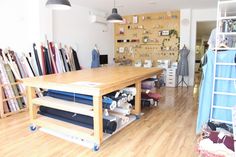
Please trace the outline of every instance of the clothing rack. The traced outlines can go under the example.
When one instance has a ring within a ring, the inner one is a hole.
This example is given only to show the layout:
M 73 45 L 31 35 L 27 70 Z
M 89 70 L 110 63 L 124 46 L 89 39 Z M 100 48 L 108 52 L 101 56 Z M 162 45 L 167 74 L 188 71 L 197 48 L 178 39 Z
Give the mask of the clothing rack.
M 232 78 L 222 77 L 216 76 L 216 71 L 218 65 L 218 67 L 225 66 L 236 66 L 236 63 L 225 63 L 219 62 L 217 61 L 217 57 L 221 51 L 230 50 L 236 51 L 236 47 L 220 47 L 225 39 L 227 35 L 231 35 L 235 36 L 236 34 L 235 32 L 231 32 L 230 30 L 223 30 L 222 24 L 223 26 L 224 24 L 223 20 L 225 20 L 236 19 L 236 12 L 233 12 L 233 16 L 231 11 L 228 11 L 234 9 L 236 6 L 236 0 L 230 0 L 226 1 L 224 0 L 220 0 L 218 1 L 217 18 L 216 36 L 215 39 L 216 43 L 215 44 L 215 55 L 213 81 L 212 95 L 211 104 L 210 121 L 214 121 L 229 124 L 233 125 L 232 124 L 232 120 L 223 120 L 218 118 L 214 118 L 214 113 L 216 109 L 221 110 L 232 111 L 232 107 L 227 107 L 223 104 L 219 105 L 221 106 L 215 104 L 215 100 L 217 96 L 236 96 L 236 93 L 225 92 L 217 91 L 216 86 L 216 81 L 236 81 L 236 78 Z M 223 41 L 221 41 L 222 39 L 223 37 Z

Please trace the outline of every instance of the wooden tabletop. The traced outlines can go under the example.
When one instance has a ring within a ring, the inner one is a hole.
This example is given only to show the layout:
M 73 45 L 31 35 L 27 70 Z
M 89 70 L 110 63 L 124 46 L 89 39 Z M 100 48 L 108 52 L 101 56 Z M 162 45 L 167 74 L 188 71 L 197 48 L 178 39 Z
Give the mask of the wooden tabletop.
M 149 77 L 162 73 L 162 69 L 158 68 L 141 68 L 129 66 L 115 66 L 113 67 L 104 67 L 92 69 L 88 69 L 77 71 L 69 72 L 61 74 L 55 74 L 42 76 L 31 78 L 27 78 L 22 80 L 26 86 L 42 88 L 59 90 L 78 93 L 92 95 L 100 95 L 105 94 L 111 91 L 114 91 L 114 89 L 118 89 L 124 86 L 124 87 L 135 81 L 140 81 Z

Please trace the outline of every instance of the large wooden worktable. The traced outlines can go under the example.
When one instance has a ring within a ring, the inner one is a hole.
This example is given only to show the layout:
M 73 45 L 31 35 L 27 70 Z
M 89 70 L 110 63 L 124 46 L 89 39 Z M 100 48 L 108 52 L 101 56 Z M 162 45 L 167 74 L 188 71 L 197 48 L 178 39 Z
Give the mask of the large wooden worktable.
M 55 74 L 37 77 L 24 79 L 23 80 L 24 85 L 27 87 L 27 97 L 30 114 L 31 123 L 34 123 L 37 118 L 37 106 L 33 105 L 32 101 L 34 97 L 34 87 L 46 89 L 51 89 L 70 92 L 84 94 L 93 96 L 93 101 L 94 127 L 93 134 L 91 138 L 99 147 L 103 139 L 103 126 L 102 122 L 103 117 L 102 104 L 102 96 L 106 94 L 123 88 L 131 85 L 135 85 L 137 91 L 137 95 L 135 97 L 135 103 L 134 114 L 139 115 L 141 111 L 141 81 L 151 77 L 160 75 L 162 73 L 162 69 L 156 68 L 139 68 L 128 66 L 118 66 L 116 67 L 105 67 L 93 69 L 87 69 L 73 72 L 69 72 L 61 74 Z M 98 84 L 93 86 L 79 84 L 81 82 L 91 82 Z

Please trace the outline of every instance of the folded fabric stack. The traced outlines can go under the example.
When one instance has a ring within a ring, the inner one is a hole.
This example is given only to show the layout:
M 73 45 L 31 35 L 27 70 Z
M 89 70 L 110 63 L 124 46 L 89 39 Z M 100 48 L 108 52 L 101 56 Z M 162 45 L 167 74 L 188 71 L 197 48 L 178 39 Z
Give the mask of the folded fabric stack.
M 198 151 L 201 156 L 208 157 L 234 157 L 234 140 L 231 127 L 223 123 L 216 124 L 211 122 L 207 122 L 209 123 L 203 128 L 203 132 L 200 140 L 198 144 Z
M 141 98 L 142 104 L 142 106 L 157 106 L 159 101 L 161 97 L 161 95 L 157 93 L 153 92 L 151 92 L 152 89 L 156 87 L 157 87 L 158 81 L 159 80 L 154 78 L 150 78 L 148 79 L 143 81 L 141 85 L 142 89 L 141 97 L 142 99 Z M 159 85 L 158 87 L 160 87 Z

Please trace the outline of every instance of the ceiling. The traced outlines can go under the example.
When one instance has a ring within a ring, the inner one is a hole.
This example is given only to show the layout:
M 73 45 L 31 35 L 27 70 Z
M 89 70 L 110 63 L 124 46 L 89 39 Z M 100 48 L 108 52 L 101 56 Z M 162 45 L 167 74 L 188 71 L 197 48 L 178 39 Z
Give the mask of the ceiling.
M 168 11 L 177 10 L 185 8 L 197 9 L 206 8 L 216 8 L 217 6 L 217 1 L 219 0 L 116 0 L 116 6 L 118 10 L 121 15 L 125 15 L 136 14 L 153 12 Z M 87 7 L 93 9 L 103 11 L 107 13 L 111 12 L 111 8 L 112 9 L 114 5 L 114 1 L 112 0 L 70 0 L 71 3 L 73 8 L 73 5 L 78 5 Z
M 216 21 L 208 21 L 206 22 L 197 22 L 197 39 L 205 38 L 210 36 L 212 29 L 214 29 L 216 26 Z

